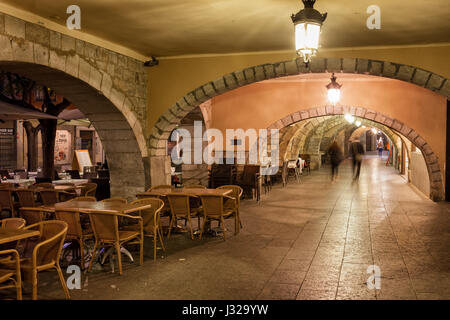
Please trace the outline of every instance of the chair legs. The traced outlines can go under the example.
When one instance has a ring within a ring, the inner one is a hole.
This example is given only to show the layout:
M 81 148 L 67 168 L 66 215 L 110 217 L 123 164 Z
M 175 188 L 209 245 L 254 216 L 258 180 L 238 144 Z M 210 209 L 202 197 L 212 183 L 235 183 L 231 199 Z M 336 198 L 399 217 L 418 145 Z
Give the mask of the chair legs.
M 66 282 L 62 273 L 62 271 L 58 263 L 57 263 L 55 267 L 57 271 L 61 283 L 66 297 L 68 299 L 70 299 L 70 295 L 67 287 Z
M 116 250 L 117 256 L 118 265 L 119 269 L 119 275 L 122 275 L 122 265 L 121 256 L 120 245 L 119 243 L 115 243 L 115 245 L 114 245 Z
M 96 239 L 94 246 L 94 248 L 92 254 L 91 260 L 89 264 L 88 271 L 89 272 L 91 271 L 94 259 L 95 259 L 97 250 L 98 248 L 98 243 Z
M 34 270 L 32 272 L 32 300 L 37 300 L 37 293 L 38 285 L 37 272 L 38 271 Z

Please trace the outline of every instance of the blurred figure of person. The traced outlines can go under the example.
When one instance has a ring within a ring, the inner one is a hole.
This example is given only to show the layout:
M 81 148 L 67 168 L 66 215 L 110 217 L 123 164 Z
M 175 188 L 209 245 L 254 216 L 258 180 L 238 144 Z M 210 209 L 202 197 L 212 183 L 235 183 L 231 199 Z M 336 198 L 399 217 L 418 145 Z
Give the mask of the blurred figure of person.
M 330 157 L 331 167 L 331 181 L 332 183 L 336 182 L 336 181 L 338 177 L 338 170 L 339 166 L 343 159 L 343 156 L 341 150 L 336 141 L 334 141 L 330 146 L 327 152 Z
M 377 143 L 377 148 L 379 157 L 382 158 L 382 155 L 384 147 L 382 138 L 380 136 L 380 138 Z
M 361 166 L 362 158 L 364 154 L 364 150 L 363 146 L 359 141 L 358 139 L 352 142 L 350 146 L 350 153 L 353 159 L 353 181 L 355 181 L 359 179 L 360 172 Z

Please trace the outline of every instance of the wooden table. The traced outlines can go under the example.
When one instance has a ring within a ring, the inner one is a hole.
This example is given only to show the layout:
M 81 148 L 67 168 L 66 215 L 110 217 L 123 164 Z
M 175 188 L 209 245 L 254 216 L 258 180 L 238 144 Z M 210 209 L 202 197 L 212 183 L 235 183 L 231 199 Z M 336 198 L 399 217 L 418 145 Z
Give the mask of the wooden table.
M 134 212 L 151 208 L 151 204 L 136 204 L 109 202 L 80 201 L 67 201 L 65 202 L 58 202 L 53 205 L 49 206 L 44 206 L 42 207 L 48 210 L 69 209 L 77 209 L 83 212 L 87 212 L 88 213 L 97 210 L 108 210 L 117 212 L 125 214 L 133 213 Z
M 13 230 L 2 228 L 0 228 L 0 244 L 3 244 L 20 240 L 25 239 L 30 237 L 39 236 L 40 232 L 36 230 Z
M 72 183 L 76 185 L 76 186 L 87 183 L 90 181 L 87 179 L 61 179 L 63 180 L 58 180 L 52 181 L 52 184 L 56 186 L 60 184 L 68 183 Z
M 219 195 L 224 196 L 229 194 L 234 191 L 231 189 L 213 189 L 191 188 L 166 188 L 164 189 L 155 189 L 151 191 L 137 194 L 137 197 L 141 197 L 150 196 L 156 194 L 162 196 L 166 196 L 170 194 L 188 193 L 196 196 L 207 195 Z

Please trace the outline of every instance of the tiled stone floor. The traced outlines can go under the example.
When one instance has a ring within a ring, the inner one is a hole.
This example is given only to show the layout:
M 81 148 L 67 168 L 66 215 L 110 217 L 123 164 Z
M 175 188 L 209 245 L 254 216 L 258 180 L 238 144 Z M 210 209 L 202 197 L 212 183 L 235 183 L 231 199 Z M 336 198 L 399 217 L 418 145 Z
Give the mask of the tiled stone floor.
M 166 256 L 153 263 L 151 242 L 146 242 L 146 256 L 143 268 L 131 263 L 125 263 L 123 276 L 103 270 L 83 275 L 81 290 L 71 290 L 72 299 L 450 299 L 450 206 L 446 203 L 434 203 L 409 186 L 402 177 L 376 157 L 369 157 L 364 160 L 359 183 L 351 184 L 349 161 L 342 164 L 339 182 L 331 185 L 328 167 L 304 177 L 299 185 L 292 180 L 287 187 L 275 186 L 269 194 L 263 196 L 260 204 L 250 201 L 242 201 L 242 217 L 244 228 L 237 237 L 232 234 L 233 222 L 229 222 L 226 242 L 217 237 L 191 241 L 185 234 L 174 235 L 168 243 Z M 40 275 L 39 299 L 60 299 L 65 297 L 54 273 Z M 381 268 L 381 290 L 369 290 L 366 283 L 369 276 L 367 269 L 371 264 Z M 30 298 L 30 289 L 26 286 L 25 298 Z

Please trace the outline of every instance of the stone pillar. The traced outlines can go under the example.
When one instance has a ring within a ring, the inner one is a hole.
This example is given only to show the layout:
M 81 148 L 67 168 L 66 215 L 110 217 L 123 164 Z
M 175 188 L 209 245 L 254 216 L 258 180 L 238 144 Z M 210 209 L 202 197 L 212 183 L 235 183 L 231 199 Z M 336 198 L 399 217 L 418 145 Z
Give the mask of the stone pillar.
M 170 156 L 155 156 L 150 158 L 150 180 L 151 186 L 162 185 L 171 185 L 171 165 Z
M 321 155 L 320 153 L 318 154 L 310 154 L 310 160 L 311 170 L 319 170 L 321 167 Z

